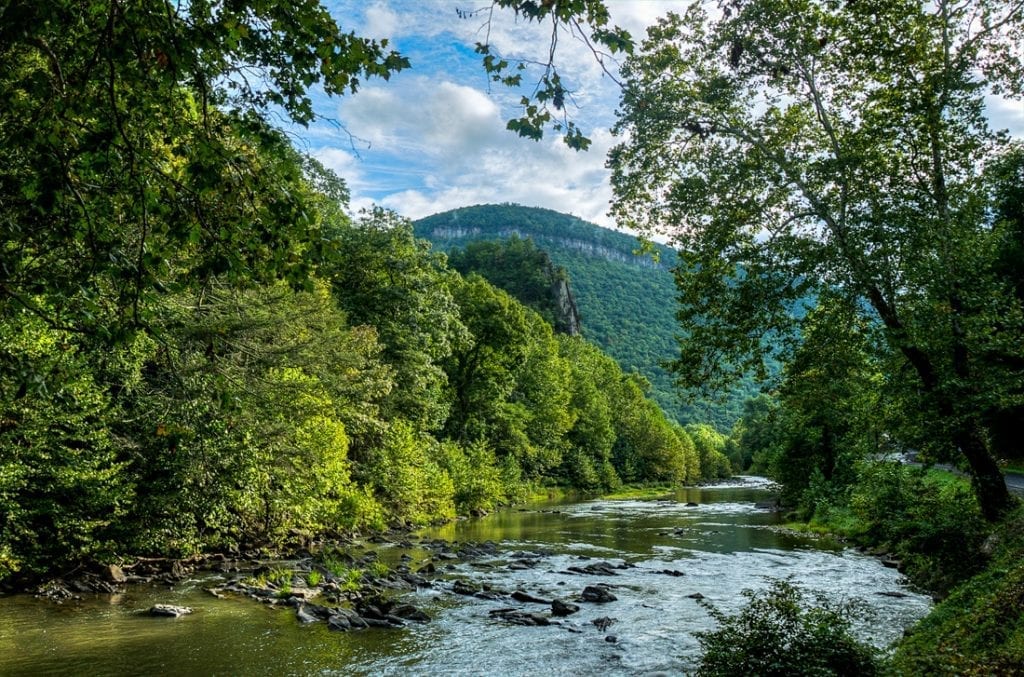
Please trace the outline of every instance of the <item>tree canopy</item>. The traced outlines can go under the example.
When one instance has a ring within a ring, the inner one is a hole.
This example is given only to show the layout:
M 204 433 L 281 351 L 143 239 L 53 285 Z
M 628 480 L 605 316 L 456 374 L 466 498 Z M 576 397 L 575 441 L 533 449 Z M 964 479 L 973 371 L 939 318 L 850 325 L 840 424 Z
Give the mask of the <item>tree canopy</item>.
M 1009 280 L 995 271 L 993 211 L 986 186 L 987 172 L 1013 144 L 986 124 L 983 96 L 990 89 L 1020 96 L 1024 74 L 1018 49 L 1024 28 L 1024 5 L 994 0 L 864 3 L 799 0 L 744 0 L 725 3 L 714 17 L 695 2 L 684 14 L 670 14 L 651 28 L 641 50 L 627 61 L 618 132 L 627 138 L 609 154 L 615 192 L 614 212 L 621 223 L 648 233 L 668 233 L 683 259 L 677 272 L 685 337 L 676 371 L 690 385 L 732 378 L 748 368 L 762 368 L 768 336 L 791 333 L 799 320 L 792 304 L 816 287 L 848 295 L 854 308 L 884 329 L 885 344 L 915 377 L 917 421 L 932 431 L 936 447 L 963 452 L 987 516 L 1000 516 L 1011 502 L 996 464 L 985 412 L 1019 400 L 1020 354 L 1007 361 L 990 358 L 1022 333 L 1022 307 Z

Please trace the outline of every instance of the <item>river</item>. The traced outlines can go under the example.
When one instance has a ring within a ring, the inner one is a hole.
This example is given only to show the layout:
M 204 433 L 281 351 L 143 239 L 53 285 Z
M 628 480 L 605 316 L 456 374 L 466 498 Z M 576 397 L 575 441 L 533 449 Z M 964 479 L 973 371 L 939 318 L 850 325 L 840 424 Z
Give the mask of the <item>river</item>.
M 692 596 L 698 593 L 719 609 L 735 612 L 746 601 L 740 591 L 767 587 L 773 578 L 789 578 L 803 590 L 838 601 L 856 598 L 865 603 L 855 628 L 861 638 L 885 647 L 931 608 L 930 598 L 905 587 L 901 575 L 874 559 L 832 542 L 779 529 L 779 514 L 755 506 L 768 498 L 767 484 L 758 478 L 741 478 L 722 486 L 683 489 L 657 500 L 604 500 L 552 503 L 517 508 L 420 532 L 417 538 L 497 543 L 497 553 L 480 559 L 437 563 L 446 567 L 431 586 L 406 596 L 434 620 L 400 629 L 336 633 L 321 624 L 299 625 L 292 610 L 271 609 L 242 598 L 215 599 L 202 590 L 218 581 L 211 573 L 174 586 L 134 586 L 124 594 L 57 604 L 23 596 L 0 597 L 0 675 L 529 675 L 625 675 L 682 674 L 693 668 L 699 651 L 694 632 L 715 627 L 706 609 Z M 576 599 L 585 586 L 607 582 L 618 600 L 602 604 L 580 602 L 581 611 L 546 627 L 518 627 L 490 617 L 489 611 L 511 605 L 546 613 L 547 607 L 451 594 L 454 579 L 507 591 L 520 589 L 542 598 Z M 196 613 L 176 619 L 154 618 L 143 613 L 156 602 L 192 606 Z M 381 558 L 395 562 L 400 554 L 412 555 L 414 569 L 432 555 L 425 549 L 377 545 Z M 616 576 L 599 576 L 569 572 L 600 562 L 610 562 Z M 602 631 L 591 622 L 601 616 L 615 621 Z

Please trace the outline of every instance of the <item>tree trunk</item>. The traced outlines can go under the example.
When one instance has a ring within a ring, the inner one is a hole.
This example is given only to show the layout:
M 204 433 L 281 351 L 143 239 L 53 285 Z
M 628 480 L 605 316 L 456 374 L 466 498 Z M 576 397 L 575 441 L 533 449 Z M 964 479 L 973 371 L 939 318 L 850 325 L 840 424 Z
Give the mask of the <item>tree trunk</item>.
M 955 432 L 955 441 L 969 463 L 974 488 L 982 513 L 986 520 L 994 522 L 999 520 L 1012 508 L 1014 501 L 1007 489 L 1004 477 L 998 465 L 986 446 L 978 429 L 962 424 Z

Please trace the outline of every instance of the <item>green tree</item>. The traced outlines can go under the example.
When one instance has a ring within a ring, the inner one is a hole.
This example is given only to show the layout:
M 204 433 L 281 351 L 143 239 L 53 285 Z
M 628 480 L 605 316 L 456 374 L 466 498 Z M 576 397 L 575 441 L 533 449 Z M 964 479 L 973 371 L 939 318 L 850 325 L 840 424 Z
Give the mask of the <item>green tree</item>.
M 621 375 L 618 365 L 593 345 L 578 337 L 560 336 L 560 353 L 570 366 L 571 409 L 574 422 L 566 434 L 567 449 L 564 456 L 562 473 L 573 486 L 588 490 L 613 489 L 621 482 L 612 463 L 612 450 L 616 438 L 612 410 L 616 403 L 610 393 L 610 389 Z
M 379 429 L 379 404 L 392 388 L 391 371 L 380 362 L 375 332 L 367 327 L 349 328 L 323 282 L 312 292 L 295 292 L 282 283 L 242 292 L 226 284 L 211 286 L 203 295 L 189 294 L 170 300 L 163 315 L 162 344 L 142 365 L 142 376 L 126 398 L 127 415 L 107 423 L 124 443 L 125 471 L 139 488 L 140 500 L 130 524 L 135 533 L 126 541 L 145 551 L 191 553 L 206 546 L 279 541 L 291 528 L 315 531 L 379 522 L 379 510 L 350 480 L 348 449 L 352 441 Z
M 726 437 L 706 424 L 690 424 L 684 429 L 691 439 L 699 459 L 700 475 L 702 479 L 713 479 L 729 476 L 731 465 L 725 454 L 726 448 Z
M 847 300 L 826 293 L 804 320 L 802 341 L 784 370 L 784 378 L 778 393 L 780 408 L 774 433 L 774 457 L 770 463 L 772 476 L 784 485 L 784 498 L 797 502 L 808 487 L 816 483 L 831 492 L 847 488 L 856 481 L 855 463 L 882 451 L 882 433 L 887 423 L 880 400 L 883 384 L 878 361 L 871 358 L 871 328 Z M 814 505 L 806 505 L 808 511 L 813 512 Z
M 22 379 L 10 375 L 18 370 L 0 372 L 0 573 L 0 580 L 18 572 L 26 576 L 73 566 L 88 557 L 109 557 L 115 549 L 116 531 L 135 498 L 135 489 L 118 457 L 119 443 L 106 422 L 121 412 L 103 387 L 94 380 L 90 355 L 75 345 L 74 335 L 48 327 L 41 319 L 24 311 L 0 318 L 0 353 L 4 361 L 47 376 L 35 387 L 27 388 Z M 131 378 L 133 359 L 121 359 L 126 380 Z M 143 354 L 146 346 L 132 346 Z
M 1019 52 L 1024 10 L 1019 4 L 992 0 L 868 3 L 813 2 L 809 0 L 753 0 L 729 4 L 718 18 L 710 18 L 696 2 L 683 16 L 671 14 L 651 29 L 642 53 L 627 60 L 619 132 L 630 137 L 611 152 L 616 198 L 615 213 L 620 222 L 648 233 L 670 231 L 683 259 L 678 275 L 686 336 L 677 368 L 684 382 L 698 385 L 762 366 L 766 334 L 791 331 L 795 304 L 814 284 L 844 290 L 869 317 L 884 328 L 884 340 L 915 375 L 920 392 L 917 414 L 951 450 L 958 449 L 967 461 L 986 516 L 996 519 L 1012 504 L 990 447 L 983 413 L 991 401 L 1015 397 L 1019 368 L 978 369 L 978 358 L 1004 337 L 1021 336 L 1021 326 L 1007 282 L 989 274 L 980 246 L 991 226 L 980 171 L 1006 140 L 988 129 L 982 95 L 988 87 L 1019 94 L 1024 75 Z
M 307 90 L 317 84 L 331 95 L 355 90 L 363 77 L 384 76 L 409 64 L 382 44 L 344 31 L 318 2 L 163 2 L 111 2 L 58 0 L 42 3 L 18 0 L 0 8 L 0 193 L 4 206 L 0 235 L 5 264 L 0 275 L 0 310 L 24 308 L 59 327 L 113 341 L 130 340 L 127 329 L 146 325 L 152 319 L 153 299 L 165 290 L 200 285 L 213 274 L 236 281 L 282 277 L 296 284 L 306 284 L 315 262 L 326 254 L 301 190 L 299 165 L 289 159 L 291 144 L 260 117 L 274 109 L 303 124 L 315 117 Z
M 467 334 L 459 319 L 458 308 L 449 289 L 450 275 L 442 267 L 443 257 L 431 252 L 428 244 L 414 238 L 410 222 L 392 213 L 377 208 L 351 224 L 338 217 L 328 227 L 337 251 L 330 263 L 321 266 L 320 274 L 331 280 L 333 292 L 353 325 L 373 325 L 383 346 L 383 358 L 395 369 L 395 380 L 402 385 L 390 393 L 383 404 L 385 418 L 400 417 L 427 431 L 439 431 L 447 418 L 449 404 L 445 395 L 447 376 L 442 366 L 456 347 L 466 340 Z

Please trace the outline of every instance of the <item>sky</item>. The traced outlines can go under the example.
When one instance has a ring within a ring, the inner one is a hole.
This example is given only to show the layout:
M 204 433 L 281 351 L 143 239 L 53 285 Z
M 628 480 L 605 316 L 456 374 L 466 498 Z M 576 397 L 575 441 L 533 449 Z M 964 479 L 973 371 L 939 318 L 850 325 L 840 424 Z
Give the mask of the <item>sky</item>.
M 345 178 L 351 191 L 353 211 L 379 204 L 412 219 L 472 204 L 510 202 L 562 211 L 606 227 L 615 227 L 608 214 L 612 191 L 604 157 L 617 140 L 612 134 L 619 89 L 581 42 L 564 37 L 559 44 L 559 70 L 572 77 L 567 86 L 574 91 L 568 109 L 573 120 L 593 142 L 588 152 L 571 151 L 554 132 L 538 142 L 521 138 L 504 128 L 507 120 L 517 115 L 519 94 L 490 83 L 472 46 L 488 37 L 484 14 L 459 19 L 456 10 L 471 10 L 487 4 L 484 0 L 326 0 L 326 5 L 343 29 L 364 37 L 388 38 L 390 46 L 409 58 L 412 66 L 387 80 L 367 80 L 355 95 L 316 100 L 317 111 L 325 118 L 306 129 L 294 130 L 298 145 Z M 489 41 L 504 58 L 546 59 L 551 26 L 516 22 L 511 12 L 495 12 L 489 27 Z M 665 0 L 609 0 L 612 23 L 627 29 L 638 42 L 648 26 L 670 9 L 682 10 L 688 2 Z M 1021 103 L 991 99 L 988 112 L 993 125 L 1024 137 L 1024 107 Z

